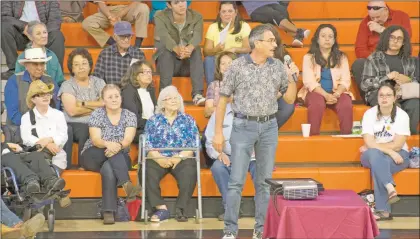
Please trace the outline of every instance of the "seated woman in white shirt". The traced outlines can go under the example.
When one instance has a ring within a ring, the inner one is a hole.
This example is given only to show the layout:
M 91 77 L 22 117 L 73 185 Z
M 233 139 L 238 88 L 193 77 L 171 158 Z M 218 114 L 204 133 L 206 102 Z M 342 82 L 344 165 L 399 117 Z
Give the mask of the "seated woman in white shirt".
M 24 114 L 22 117 L 20 129 L 23 144 L 31 147 L 37 145 L 41 148 L 47 158 L 52 160 L 52 164 L 56 165 L 61 171 L 67 167 L 66 152 L 62 149 L 68 138 L 66 121 L 62 112 L 49 106 L 52 98 L 54 87 L 52 84 L 48 85 L 40 80 L 36 80 L 30 84 L 26 100 L 27 105 L 31 110 Z
M 388 80 L 380 85 L 378 92 L 378 105 L 373 107 L 365 112 L 362 123 L 362 133 L 365 145 L 361 149 L 362 154 L 361 161 L 364 167 L 370 168 L 374 183 L 374 193 L 376 208 L 374 215 L 376 220 L 391 220 L 392 218 L 390 205 L 399 201 L 395 183 L 393 179 L 392 175 L 408 167 L 409 161 L 408 147 L 406 143 L 407 136 L 410 136 L 410 124 L 408 114 L 396 105 L 396 99 L 395 81 Z
M 152 83 L 153 79 L 152 80 L 153 67 L 149 62 L 145 61 L 139 61 L 132 64 L 129 68 L 126 74 L 122 80 L 122 107 L 132 112 L 136 115 L 137 119 L 137 125 L 136 134 L 133 142 L 138 143 L 139 139 L 139 135 L 143 133 L 147 121 L 150 117 L 154 115 L 154 112 L 156 104 L 156 100 L 155 89 Z

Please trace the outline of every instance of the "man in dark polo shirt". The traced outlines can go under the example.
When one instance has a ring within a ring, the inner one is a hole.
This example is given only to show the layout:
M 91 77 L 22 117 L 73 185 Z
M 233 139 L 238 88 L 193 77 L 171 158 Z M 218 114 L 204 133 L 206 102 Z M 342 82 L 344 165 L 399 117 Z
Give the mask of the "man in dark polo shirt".
M 232 108 L 234 113 L 233 126 L 230 140 L 231 150 L 231 161 L 232 165 L 226 200 L 224 239 L 235 239 L 238 231 L 238 217 L 241 198 L 241 193 L 246 177 L 252 153 L 255 147 L 256 166 L 255 191 L 255 216 L 256 222 L 254 230 L 253 239 L 262 238 L 263 229 L 269 197 L 269 186 L 264 180 L 271 177 L 274 165 L 275 154 L 278 141 L 278 130 L 276 117 L 278 96 L 281 94 L 287 103 L 294 102 L 296 95 L 296 84 L 292 74 L 298 74 L 298 68 L 292 63 L 288 68 L 279 60 L 273 57 L 276 46 L 276 40 L 268 24 L 256 26 L 251 32 L 249 38 L 251 53 L 234 61 L 224 76 L 220 91 L 220 98 L 216 113 L 216 123 L 213 141 L 214 148 L 221 154 L 224 146 L 223 124 L 226 107 L 229 97 L 233 96 Z

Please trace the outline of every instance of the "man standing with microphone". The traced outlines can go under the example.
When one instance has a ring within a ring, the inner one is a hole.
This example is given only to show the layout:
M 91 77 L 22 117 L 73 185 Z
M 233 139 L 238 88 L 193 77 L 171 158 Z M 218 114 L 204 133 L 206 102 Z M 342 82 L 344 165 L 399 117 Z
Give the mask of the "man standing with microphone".
M 256 177 L 254 182 L 256 194 L 255 199 L 255 215 L 256 223 L 254 228 L 253 239 L 261 239 L 269 198 L 269 186 L 264 180 L 271 177 L 274 165 L 275 154 L 278 141 L 278 130 L 275 114 L 277 110 L 277 100 L 281 95 L 288 104 L 294 103 L 296 96 L 296 83 L 299 71 L 295 64 L 289 61 L 288 66 L 283 65 L 280 60 L 273 58 L 274 52 L 277 46 L 275 37 L 271 31 L 269 25 L 264 24 L 256 27 L 251 32 L 249 38 L 251 53 L 234 61 L 224 76 L 221 87 L 219 104 L 216 109 L 216 124 L 213 145 L 218 152 L 222 152 L 224 147 L 223 122 L 227 103 L 232 95 L 233 97 L 232 107 L 234 114 L 233 126 L 230 140 L 231 148 L 231 170 L 226 203 L 224 235 L 223 239 L 235 239 L 238 232 L 238 218 L 243 187 L 250 162 L 251 155 L 255 147 L 256 167 Z

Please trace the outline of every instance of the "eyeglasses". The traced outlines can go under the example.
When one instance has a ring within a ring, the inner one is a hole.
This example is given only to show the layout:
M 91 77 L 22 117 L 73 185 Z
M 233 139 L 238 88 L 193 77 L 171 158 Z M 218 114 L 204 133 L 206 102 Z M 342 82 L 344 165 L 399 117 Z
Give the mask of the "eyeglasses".
M 39 93 L 41 94 L 37 94 L 33 96 L 34 98 L 37 97 L 43 98 L 44 97 L 48 97 L 46 96 L 50 97 L 51 95 L 51 93 Z
M 390 37 L 390 41 L 393 41 L 396 42 L 394 41 L 401 42 L 404 40 L 404 37 L 398 36 L 400 37 L 396 37 L 392 35 Z
M 73 67 L 76 68 L 84 67 L 84 68 L 90 65 L 89 64 L 88 62 L 84 62 L 80 64 L 79 63 L 73 64 Z
M 395 95 L 389 94 L 384 95 L 380 94 L 379 97 L 379 98 L 383 98 L 381 99 L 386 98 L 390 98 L 394 96 Z
M 264 40 L 258 40 L 261 41 L 271 43 L 271 44 L 276 43 L 276 39 L 274 38 L 270 38 L 272 39 Z
M 119 35 L 118 37 L 122 40 L 130 40 L 132 37 L 132 35 Z
M 139 74 L 148 75 L 152 75 L 153 72 L 151 71 L 142 71 L 140 72 L 139 73 Z
M 370 10 L 375 10 L 375 11 L 379 10 L 383 8 L 384 8 L 386 7 L 376 6 L 367 6 L 367 9 Z
M 178 97 L 169 97 L 164 99 L 162 100 L 164 101 L 178 101 Z

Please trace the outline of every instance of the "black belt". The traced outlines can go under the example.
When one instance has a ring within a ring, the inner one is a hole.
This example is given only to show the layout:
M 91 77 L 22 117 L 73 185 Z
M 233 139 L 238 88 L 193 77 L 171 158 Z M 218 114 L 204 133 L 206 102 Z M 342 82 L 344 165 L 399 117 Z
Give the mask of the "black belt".
M 261 122 L 265 122 L 270 120 L 274 118 L 275 118 L 275 114 L 270 115 L 266 116 L 250 116 L 244 115 L 240 113 L 234 113 L 234 117 L 241 119 L 245 119 L 253 121 Z

